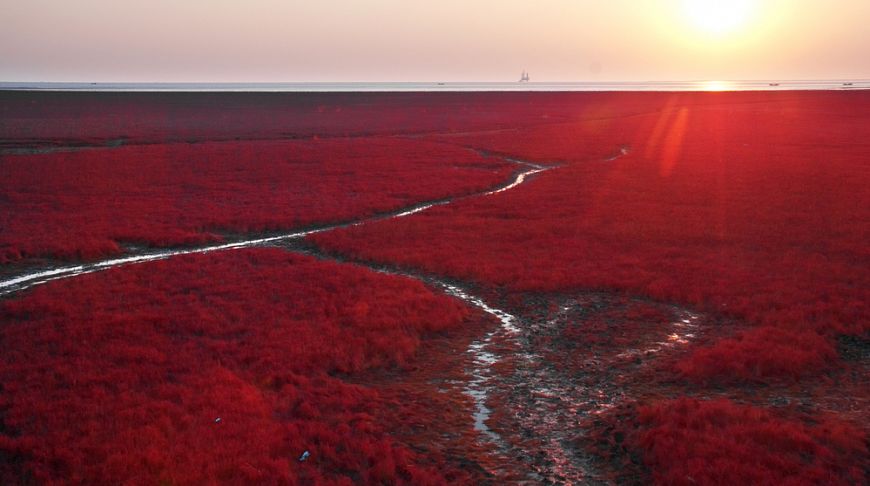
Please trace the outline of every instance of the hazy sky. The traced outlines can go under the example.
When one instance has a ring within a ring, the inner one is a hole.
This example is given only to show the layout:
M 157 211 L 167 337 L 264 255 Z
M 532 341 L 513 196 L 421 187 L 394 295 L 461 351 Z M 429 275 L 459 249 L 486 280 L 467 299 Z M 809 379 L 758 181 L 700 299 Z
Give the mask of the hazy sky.
M 0 0 L 0 81 L 492 81 L 514 81 L 524 67 L 530 71 L 533 81 L 870 78 L 870 0 L 527 0 L 310 0 Z

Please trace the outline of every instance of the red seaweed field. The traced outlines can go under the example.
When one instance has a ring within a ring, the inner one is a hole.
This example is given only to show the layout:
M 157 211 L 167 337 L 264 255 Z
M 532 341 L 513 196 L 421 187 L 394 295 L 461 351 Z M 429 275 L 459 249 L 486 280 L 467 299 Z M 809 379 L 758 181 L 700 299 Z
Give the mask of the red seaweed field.
M 16 484 L 861 484 L 870 473 L 870 94 L 865 91 L 681 93 L 0 93 L 0 483 Z
M 412 484 L 461 480 L 469 475 L 440 458 L 442 444 L 427 444 L 431 450 L 412 450 L 389 436 L 405 422 L 427 423 L 436 417 L 388 413 L 395 405 L 375 387 L 356 384 L 357 376 L 377 369 L 413 367 L 422 339 L 443 335 L 472 322 L 475 315 L 454 299 L 434 294 L 418 282 L 271 249 L 258 249 L 214 255 L 196 255 L 89 275 L 36 290 L 22 299 L 3 302 L 0 338 L 4 347 L 0 370 L 3 386 L 3 429 L 0 470 L 4 485 L 30 478 L 38 482 L 174 484 L 201 484 L 209 481 L 275 483 L 359 480 L 368 483 L 396 481 Z M 296 459 L 307 450 L 312 459 L 301 463 Z M 390 423 L 378 416 L 390 415 Z
M 472 151 L 440 143 L 414 142 L 390 138 L 320 140 L 280 140 L 132 145 L 113 148 L 2 156 L 4 176 L 0 182 L 5 210 L 0 217 L 0 260 L 6 263 L 43 257 L 87 260 L 123 252 L 122 245 L 141 244 L 160 247 L 198 244 L 223 240 L 227 234 L 250 234 L 285 231 L 320 224 L 340 222 L 393 210 L 418 202 L 480 190 L 503 180 L 513 169 L 497 159 L 485 159 Z

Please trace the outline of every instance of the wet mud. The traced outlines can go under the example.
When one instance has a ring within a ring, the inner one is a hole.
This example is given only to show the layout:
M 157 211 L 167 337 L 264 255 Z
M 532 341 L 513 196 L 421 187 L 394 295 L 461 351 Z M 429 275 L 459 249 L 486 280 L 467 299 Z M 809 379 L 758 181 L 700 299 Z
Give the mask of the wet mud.
M 612 475 L 606 463 L 590 452 L 586 433 L 594 424 L 594 418 L 624 403 L 660 368 L 685 353 L 687 345 L 705 332 L 709 320 L 704 314 L 671 305 L 601 293 L 578 293 L 574 295 L 515 295 L 500 297 L 501 301 L 522 300 L 524 305 L 501 310 L 510 325 L 502 325 L 468 347 L 469 392 L 476 402 L 475 423 L 483 439 L 492 443 L 502 461 L 494 473 L 504 481 L 534 484 L 608 484 Z

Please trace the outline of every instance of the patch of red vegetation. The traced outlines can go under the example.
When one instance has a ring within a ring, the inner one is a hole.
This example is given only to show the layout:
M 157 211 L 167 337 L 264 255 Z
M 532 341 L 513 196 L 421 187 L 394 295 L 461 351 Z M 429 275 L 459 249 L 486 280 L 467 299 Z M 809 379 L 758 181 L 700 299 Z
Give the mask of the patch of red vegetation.
M 0 156 L 0 204 L 0 264 L 38 257 L 90 259 L 121 252 L 120 243 L 136 243 L 159 247 L 200 244 L 221 239 L 220 233 L 264 233 L 355 219 L 397 209 L 423 201 L 483 190 L 505 180 L 514 169 L 510 164 L 450 145 L 390 138 L 312 140 L 145 145 L 83 151 Z
M 687 359 L 677 363 L 676 369 L 690 379 L 700 382 L 713 381 L 720 383 L 732 383 L 750 381 L 762 381 L 774 377 L 796 380 L 809 370 L 816 372 L 830 368 L 837 358 L 837 351 L 831 341 L 814 331 L 785 329 L 771 326 L 766 326 L 742 332 L 732 338 L 721 339 L 715 346 L 700 349 Z
M 324 262 L 275 250 L 262 249 L 183 257 L 121 268 L 46 285 L 0 305 L 2 354 L 0 358 L 0 479 L 6 484 L 29 481 L 87 483 L 305 483 L 430 484 L 471 480 L 476 473 L 444 458 L 445 436 L 438 434 L 412 449 L 392 437 L 391 432 L 416 425 L 448 432 L 447 422 L 470 431 L 470 404 L 453 401 L 450 408 L 437 410 L 396 406 L 395 389 L 412 366 L 423 339 L 457 329 L 471 317 L 467 308 L 455 299 L 437 295 L 415 280 L 378 274 L 356 266 Z M 393 371 L 391 392 L 382 397 L 377 387 L 353 382 L 379 369 Z M 432 384 L 417 383 L 413 391 L 417 396 L 438 395 Z M 303 463 L 297 459 L 307 449 L 311 455 Z M 414 415 L 394 414 L 414 410 Z
M 639 407 L 636 428 L 628 430 L 626 443 L 628 448 L 641 448 L 644 462 L 651 469 L 655 483 L 678 485 L 707 484 L 775 484 L 779 485 L 828 484 L 860 484 L 866 479 L 867 439 L 865 434 L 854 426 L 831 417 L 810 418 L 773 412 L 720 399 L 707 401 L 687 398 L 682 398 Z
M 569 289 L 613 289 L 733 316 L 776 329 L 715 345 L 713 355 L 730 363 L 726 366 L 706 366 L 703 353 L 683 366 L 681 371 L 694 379 L 711 379 L 738 370 L 751 380 L 774 380 L 815 373 L 831 364 L 834 357 L 825 341 L 837 333 L 859 334 L 870 330 L 867 236 L 870 232 L 870 167 L 866 164 L 870 151 L 870 94 L 864 93 L 727 93 L 659 94 L 660 111 L 647 115 L 579 121 L 575 123 L 525 129 L 513 134 L 488 134 L 460 136 L 464 144 L 498 152 L 508 151 L 538 160 L 557 159 L 569 165 L 539 174 L 536 179 L 513 190 L 489 197 L 465 200 L 409 218 L 335 231 L 311 237 L 319 246 L 357 258 L 423 269 L 429 272 L 522 291 L 557 291 Z M 753 343 L 780 334 L 801 349 L 819 344 L 820 349 L 784 357 L 758 358 Z M 605 153 L 617 153 L 622 145 L 631 152 L 613 161 L 602 160 Z

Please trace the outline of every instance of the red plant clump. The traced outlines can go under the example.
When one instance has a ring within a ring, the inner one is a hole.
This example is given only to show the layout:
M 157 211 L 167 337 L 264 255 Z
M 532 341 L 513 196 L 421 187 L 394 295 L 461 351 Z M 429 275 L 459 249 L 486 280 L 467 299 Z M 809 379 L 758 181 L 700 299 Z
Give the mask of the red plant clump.
M 504 162 L 449 145 L 389 138 L 359 138 L 315 141 L 277 141 L 150 145 L 30 155 L 8 155 L 0 157 L 0 202 L 0 264 L 35 257 L 91 259 L 121 251 L 119 244 L 132 242 L 156 246 L 200 244 L 221 239 L 220 233 L 253 233 L 286 230 L 316 224 L 350 220 L 404 207 L 418 202 L 481 190 L 505 181 L 514 168 Z
M 400 220 L 385 221 L 310 237 L 323 248 L 361 259 L 408 266 L 439 274 L 522 291 L 563 291 L 569 289 L 607 289 L 633 293 L 741 318 L 753 324 L 772 327 L 761 334 L 723 342 L 681 369 L 695 379 L 736 378 L 729 373 L 760 380 L 794 377 L 823 370 L 835 358 L 826 340 L 836 333 L 860 334 L 870 330 L 867 236 L 870 232 L 870 151 L 864 141 L 870 139 L 870 93 L 730 93 L 658 94 L 659 112 L 522 129 L 512 133 L 492 133 L 449 137 L 466 145 L 529 157 L 537 152 L 565 163 L 510 191 L 484 198 L 471 198 Z M 756 343 L 780 335 L 791 344 L 775 346 L 759 357 Z M 612 161 L 602 155 L 622 152 L 628 153 Z M 729 362 L 718 368 L 703 361 Z
M 692 356 L 676 364 L 676 369 L 690 379 L 701 382 L 712 380 L 719 382 L 763 381 L 773 376 L 790 379 L 797 379 L 808 370 L 825 370 L 837 359 L 837 351 L 830 341 L 813 331 L 785 329 L 768 326 L 764 326 L 751 330 L 742 332 L 733 338 L 722 339 L 713 347 L 698 349 Z
M 376 388 L 349 382 L 362 371 L 406 366 L 414 360 L 422 338 L 457 328 L 469 316 L 466 307 L 453 298 L 436 295 L 417 281 L 378 274 L 356 266 L 324 262 L 278 250 L 262 249 L 180 257 L 154 263 L 120 268 L 39 287 L 18 299 L 0 303 L 2 354 L 0 358 L 0 478 L 4 484 L 27 482 L 171 484 L 233 483 L 376 484 L 393 483 L 426 484 L 468 480 L 470 476 L 442 457 L 438 442 L 428 444 L 431 450 L 411 449 L 391 438 L 389 431 L 407 421 L 428 424 L 436 414 L 381 420 L 393 405 L 381 398 Z M 469 421 L 470 411 L 439 411 L 440 419 Z M 311 455 L 302 463 L 297 459 L 307 450 Z
M 644 463 L 651 468 L 655 483 L 675 485 L 714 484 L 800 485 L 809 484 L 859 484 L 865 479 L 867 451 L 866 435 L 852 425 L 829 418 L 807 423 L 799 418 L 780 417 L 771 412 L 751 406 L 739 405 L 724 399 L 704 401 L 690 398 L 680 398 L 638 408 L 638 428 L 627 431 L 627 447 L 641 450 Z

